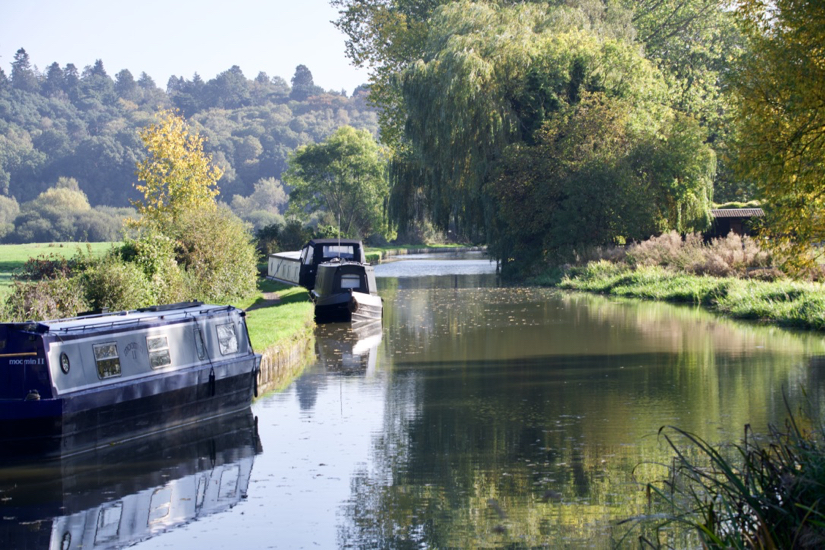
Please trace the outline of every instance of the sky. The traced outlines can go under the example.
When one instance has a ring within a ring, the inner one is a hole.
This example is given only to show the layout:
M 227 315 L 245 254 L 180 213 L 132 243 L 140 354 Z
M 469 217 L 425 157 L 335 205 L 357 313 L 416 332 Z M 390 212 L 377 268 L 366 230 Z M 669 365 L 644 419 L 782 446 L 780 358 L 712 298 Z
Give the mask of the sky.
M 247 78 L 254 79 L 260 71 L 290 81 L 298 65 L 303 64 L 311 70 L 316 85 L 349 94 L 359 85 L 368 82 L 367 70 L 353 68 L 345 56 L 345 37 L 330 23 L 339 15 L 327 0 L 149 0 L 134 1 L 112 0 L 0 0 L 0 66 L 9 77 L 15 53 L 21 46 L 29 55 L 30 63 L 43 71 L 55 61 L 61 66 L 72 63 L 80 70 L 100 59 L 112 79 L 121 69 L 128 69 L 136 79 L 145 70 L 164 91 L 170 75 L 182 76 L 188 80 L 197 72 L 204 80 L 208 80 L 237 64 Z

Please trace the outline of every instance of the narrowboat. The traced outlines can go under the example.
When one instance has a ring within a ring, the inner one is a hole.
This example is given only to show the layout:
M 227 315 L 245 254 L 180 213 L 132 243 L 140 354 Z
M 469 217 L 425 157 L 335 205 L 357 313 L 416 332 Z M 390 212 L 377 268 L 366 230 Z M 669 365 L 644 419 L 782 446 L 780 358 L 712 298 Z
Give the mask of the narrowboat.
M 302 286 L 310 291 L 314 288 L 319 264 L 335 260 L 360 263 L 366 265 L 365 253 L 361 242 L 357 240 L 345 239 L 312 239 L 299 251 L 283 252 L 271 254 L 268 260 L 268 278 L 291 285 Z
M 357 262 L 333 261 L 318 264 L 315 284 L 310 293 L 315 305 L 315 318 L 318 323 L 339 322 L 361 322 L 382 319 L 383 301 L 377 294 L 374 268 Z
M 7 442 L 0 451 L 63 456 L 139 436 L 234 412 L 249 406 L 257 388 L 257 374 L 260 367 L 260 355 L 253 352 L 248 336 L 244 312 L 231 306 L 206 305 L 199 302 L 187 302 L 113 313 L 104 313 L 47 321 L 0 324 L 0 441 Z
M 315 318 L 317 323 L 338 322 L 363 322 L 382 318 L 383 304 L 377 293 L 374 269 L 366 263 L 363 246 L 360 241 L 347 239 L 312 239 L 299 251 L 270 254 L 268 264 L 268 278 L 278 281 L 307 288 L 315 305 Z

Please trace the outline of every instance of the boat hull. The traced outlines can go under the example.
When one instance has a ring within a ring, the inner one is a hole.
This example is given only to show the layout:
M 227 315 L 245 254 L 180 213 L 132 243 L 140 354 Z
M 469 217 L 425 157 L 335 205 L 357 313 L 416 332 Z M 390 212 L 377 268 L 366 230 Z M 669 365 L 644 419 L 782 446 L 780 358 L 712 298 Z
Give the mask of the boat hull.
M 317 323 L 344 322 L 354 322 L 372 320 L 381 320 L 383 312 L 383 306 L 382 299 L 378 296 L 357 292 L 342 292 L 324 297 L 315 297 L 315 319 Z
M 55 398 L 32 401 L 0 400 L 0 451 L 0 458 L 36 455 L 51 457 L 68 456 L 207 419 L 233 413 L 248 407 L 255 391 L 258 358 L 252 357 L 239 361 L 171 372 L 147 379 L 71 393 Z
M 230 306 L 214 306 L 188 302 L 123 312 L 90 315 L 51 321 L 0 324 L 0 458 L 39 455 L 45 457 L 68 456 L 238 411 L 249 406 L 256 392 L 261 356 L 252 350 L 245 324 L 245 313 Z

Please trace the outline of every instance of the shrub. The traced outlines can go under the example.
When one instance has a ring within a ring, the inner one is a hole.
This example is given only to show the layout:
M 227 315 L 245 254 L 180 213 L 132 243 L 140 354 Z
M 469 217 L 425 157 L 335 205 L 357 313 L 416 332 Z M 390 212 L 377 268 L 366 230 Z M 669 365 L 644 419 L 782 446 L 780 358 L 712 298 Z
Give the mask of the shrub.
M 691 233 L 682 238 L 677 232 L 673 231 L 630 246 L 626 254 L 628 264 L 639 266 L 652 266 L 656 265 L 688 273 L 721 277 L 728 276 L 746 277 L 751 270 L 761 270 L 770 269 L 772 259 L 768 253 L 760 249 L 756 241 L 752 238 L 731 233 L 727 237 L 714 239 L 706 245 L 699 233 Z M 776 272 L 771 270 L 771 276 L 776 277 Z
M 305 226 L 298 220 L 293 219 L 284 224 L 278 223 L 269 225 L 261 229 L 256 232 L 257 248 L 260 253 L 266 255 L 273 253 L 282 251 L 299 250 L 309 239 L 313 237 L 313 233 L 311 229 Z
M 49 254 L 42 254 L 25 261 L 22 267 L 13 274 L 14 280 L 21 281 L 36 281 L 70 277 L 83 270 L 84 264 L 84 259 L 78 254 L 73 259 L 69 259 L 54 253 Z
M 12 321 L 41 320 L 76 316 L 80 312 L 88 310 L 89 306 L 84 296 L 83 289 L 78 279 L 61 277 L 52 279 L 45 279 L 33 282 L 15 281 L 12 291 L 3 304 L 2 318 Z
M 82 284 L 86 299 L 92 310 L 107 308 L 112 311 L 127 310 L 152 305 L 155 301 L 152 285 L 141 268 L 136 263 L 124 262 L 115 257 L 111 256 L 88 268 L 81 277 Z
M 175 258 L 175 241 L 159 232 L 150 230 L 143 233 L 136 239 L 126 239 L 119 252 L 120 256 L 124 261 L 133 262 L 142 270 L 151 285 L 154 304 L 161 304 L 174 303 L 188 300 L 192 292 L 188 287 L 188 279 Z
M 189 277 L 191 297 L 207 302 L 227 302 L 251 295 L 256 289 L 257 267 L 257 253 L 252 239 L 243 222 L 225 206 L 212 210 L 191 210 L 180 214 L 173 229 L 177 243 L 176 248 L 178 262 L 184 266 Z

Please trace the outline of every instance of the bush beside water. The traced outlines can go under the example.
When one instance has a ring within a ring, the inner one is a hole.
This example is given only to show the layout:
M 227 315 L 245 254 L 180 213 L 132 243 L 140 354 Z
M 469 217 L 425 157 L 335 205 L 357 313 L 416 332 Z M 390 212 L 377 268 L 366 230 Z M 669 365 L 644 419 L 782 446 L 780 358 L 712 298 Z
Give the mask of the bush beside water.
M 56 254 L 43 255 L 26 261 L 22 269 L 15 273 L 12 291 L 0 305 L 0 317 L 5 320 L 17 321 L 69 317 L 87 311 L 107 309 L 115 311 L 190 300 L 198 300 L 210 303 L 226 303 L 248 297 L 255 293 L 257 276 L 257 254 L 253 243 L 242 222 L 225 209 L 197 212 L 181 217 L 174 227 L 166 230 L 172 236 L 147 228 L 140 235 L 112 248 L 102 257 L 96 257 L 79 249 L 73 258 L 67 259 Z

